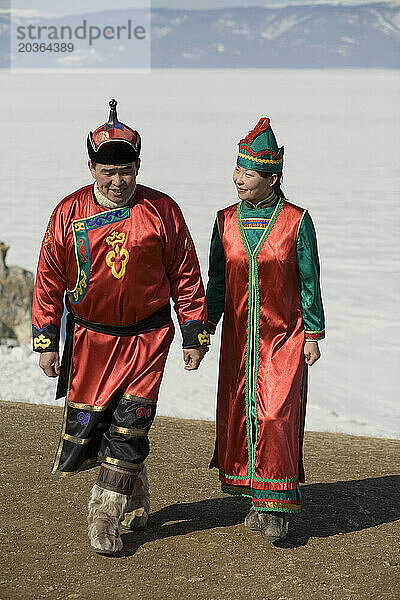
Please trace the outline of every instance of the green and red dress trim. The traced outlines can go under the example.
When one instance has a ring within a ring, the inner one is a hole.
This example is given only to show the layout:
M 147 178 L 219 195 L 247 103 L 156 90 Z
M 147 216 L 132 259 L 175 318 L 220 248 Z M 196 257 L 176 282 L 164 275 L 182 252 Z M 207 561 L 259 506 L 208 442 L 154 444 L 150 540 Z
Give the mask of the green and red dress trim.
M 306 337 L 306 341 L 319 341 L 325 338 L 325 330 L 315 331 L 307 331 L 306 329 L 305 333 Z

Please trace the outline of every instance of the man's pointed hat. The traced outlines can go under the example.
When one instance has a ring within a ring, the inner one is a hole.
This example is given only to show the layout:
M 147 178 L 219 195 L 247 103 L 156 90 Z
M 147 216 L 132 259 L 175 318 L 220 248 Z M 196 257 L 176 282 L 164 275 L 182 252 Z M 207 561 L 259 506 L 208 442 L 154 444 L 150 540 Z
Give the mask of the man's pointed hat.
M 256 125 L 238 145 L 239 149 L 237 164 L 245 169 L 268 172 L 272 174 L 275 173 L 281 173 L 283 168 L 283 161 L 284 147 L 279 148 L 274 134 L 270 124 L 270 119 L 266 117 L 262 117 Z
M 133 162 L 137 160 L 140 154 L 141 144 L 141 138 L 139 133 L 118 120 L 116 108 L 117 104 L 117 100 L 113 99 L 109 103 L 110 110 L 108 121 L 104 124 L 100 126 L 93 132 L 90 131 L 87 138 L 87 147 L 90 160 L 96 163 L 105 164 L 124 164 Z

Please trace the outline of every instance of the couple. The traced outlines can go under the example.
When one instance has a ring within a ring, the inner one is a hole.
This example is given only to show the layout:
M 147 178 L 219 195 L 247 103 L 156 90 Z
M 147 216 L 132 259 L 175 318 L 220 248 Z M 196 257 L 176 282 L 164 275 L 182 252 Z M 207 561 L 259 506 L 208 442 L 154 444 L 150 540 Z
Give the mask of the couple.
M 100 470 L 89 501 L 89 536 L 92 549 L 102 554 L 116 554 L 123 548 L 119 528 L 140 529 L 146 525 L 151 505 L 145 460 L 149 452 L 148 434 L 156 412 L 157 397 L 170 344 L 174 335 L 169 302 L 172 297 L 182 335 L 185 370 L 196 370 L 208 349 L 210 337 L 224 312 L 218 393 L 216 446 L 210 466 L 218 468 L 223 491 L 248 497 L 253 501 L 244 524 L 271 540 L 284 538 L 288 529 L 287 515 L 301 510 L 299 482 L 303 482 L 302 450 L 308 366 L 319 359 L 318 341 L 324 337 L 324 320 L 319 281 L 319 265 L 315 232 L 308 212 L 286 201 L 280 186 L 283 162 L 283 146 L 279 149 L 268 118 L 263 118 L 241 142 L 233 177 L 239 201 L 218 212 L 210 247 L 209 281 L 205 295 L 194 244 L 178 205 L 163 193 L 136 183 L 140 162 L 141 139 L 139 133 L 118 120 L 115 100 L 110 100 L 109 120 L 87 136 L 89 167 L 95 181 L 64 198 L 54 210 L 42 241 L 33 302 L 33 349 L 41 353 L 39 364 L 48 377 L 58 377 L 57 398 L 65 398 L 63 426 L 52 472 L 65 477 L 99 465 Z M 64 292 L 68 311 L 66 340 L 61 365 L 59 359 L 60 324 L 64 308 Z

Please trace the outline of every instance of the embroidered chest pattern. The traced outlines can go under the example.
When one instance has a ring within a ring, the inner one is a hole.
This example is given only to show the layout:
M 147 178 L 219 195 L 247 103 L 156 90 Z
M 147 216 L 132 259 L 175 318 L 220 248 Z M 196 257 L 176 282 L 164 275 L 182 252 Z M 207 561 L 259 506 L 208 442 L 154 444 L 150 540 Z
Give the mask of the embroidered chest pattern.
M 73 221 L 72 228 L 78 271 L 76 283 L 74 288 L 68 291 L 70 299 L 73 304 L 79 303 L 85 297 L 89 283 L 91 267 L 91 259 L 88 233 L 103 226 L 120 222 L 128 218 L 130 213 L 129 207 L 122 207 L 124 208 L 109 211 L 90 217 L 80 219 Z M 129 256 L 128 251 L 122 247 L 125 241 L 126 234 L 113 231 L 112 234 L 106 237 L 107 248 L 111 246 L 106 256 L 106 263 L 111 270 L 114 277 L 119 279 L 124 276 Z
M 129 260 L 129 251 L 122 247 L 126 238 L 126 234 L 122 232 L 113 231 L 111 235 L 106 238 L 106 244 L 111 247 L 106 256 L 106 264 L 111 270 L 112 275 L 117 279 L 121 279 L 125 274 L 126 270 L 126 266 Z
M 259 218 L 246 218 L 242 219 L 243 228 L 246 229 L 258 229 L 262 230 L 266 229 L 269 223 L 269 219 Z

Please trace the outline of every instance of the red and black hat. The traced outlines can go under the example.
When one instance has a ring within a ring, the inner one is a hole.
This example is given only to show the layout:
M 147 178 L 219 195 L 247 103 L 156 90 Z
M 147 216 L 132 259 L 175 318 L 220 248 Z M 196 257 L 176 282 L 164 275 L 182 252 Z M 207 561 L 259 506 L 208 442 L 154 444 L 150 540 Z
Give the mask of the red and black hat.
M 141 138 L 139 133 L 128 126 L 118 121 L 116 109 L 117 101 L 113 99 L 109 101 L 110 110 L 109 117 L 107 122 L 99 127 L 93 132 L 90 131 L 87 138 L 87 147 L 90 160 L 96 163 L 105 164 L 124 164 L 136 161 L 139 158 L 141 146 Z

